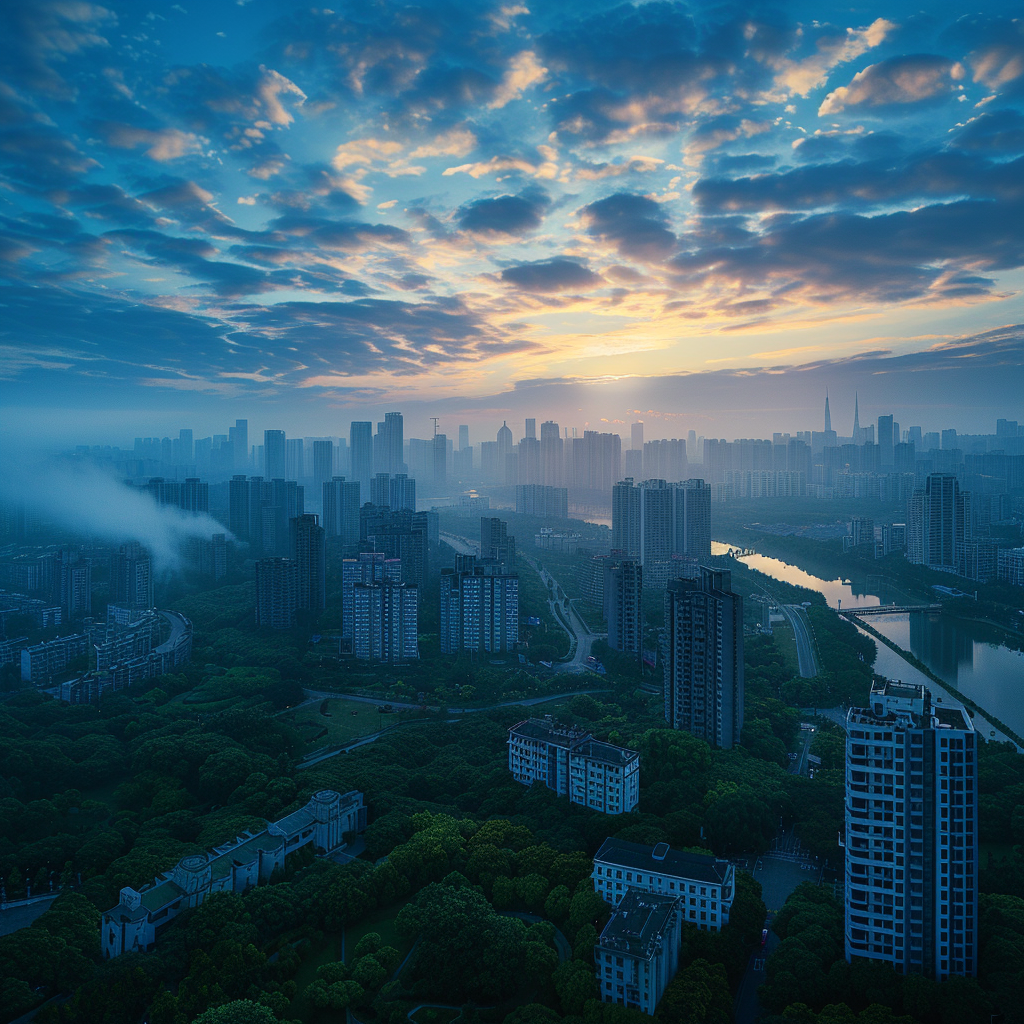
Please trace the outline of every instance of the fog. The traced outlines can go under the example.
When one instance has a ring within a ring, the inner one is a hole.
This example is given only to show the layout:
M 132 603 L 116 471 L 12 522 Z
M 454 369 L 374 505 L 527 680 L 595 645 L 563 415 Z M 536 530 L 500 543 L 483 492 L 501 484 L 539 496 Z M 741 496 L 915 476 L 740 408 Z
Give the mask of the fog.
M 27 507 L 36 509 L 44 520 L 79 535 L 115 544 L 136 540 L 151 552 L 157 572 L 173 571 L 179 567 L 181 544 L 190 538 L 209 539 L 213 533 L 223 533 L 231 540 L 230 531 L 208 514 L 192 515 L 170 506 L 160 506 L 149 492 L 130 486 L 99 468 L 45 459 L 33 462 L 25 455 L 11 464 L 9 457 L 0 481 L 0 496 L 6 501 L 24 501 Z

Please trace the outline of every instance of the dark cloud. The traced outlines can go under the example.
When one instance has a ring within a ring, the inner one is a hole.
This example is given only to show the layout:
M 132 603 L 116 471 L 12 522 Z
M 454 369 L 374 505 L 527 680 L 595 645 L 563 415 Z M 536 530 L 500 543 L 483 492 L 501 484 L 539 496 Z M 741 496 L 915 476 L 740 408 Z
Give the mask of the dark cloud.
M 869 66 L 855 75 L 848 86 L 842 86 L 830 92 L 821 105 L 818 113 L 823 116 L 836 114 L 845 110 L 867 108 L 877 112 L 902 109 L 909 105 L 939 101 L 950 98 L 956 90 L 956 83 L 966 75 L 963 67 L 947 57 L 929 54 L 915 54 L 891 58 Z
M 589 290 L 603 286 L 605 283 L 601 277 L 575 261 L 562 258 L 555 258 L 506 268 L 500 273 L 503 281 L 525 291 L 540 293 L 555 293 L 565 291 Z
M 959 149 L 1009 155 L 1024 152 L 1024 115 L 1012 108 L 984 113 L 972 119 L 957 131 L 950 144 Z
M 622 256 L 643 261 L 655 261 L 665 258 L 677 247 L 676 237 L 667 226 L 667 217 L 663 207 L 648 197 L 627 193 L 617 193 L 582 208 L 581 218 L 589 234 L 610 244 Z
M 520 236 L 541 226 L 545 212 L 550 205 L 550 196 L 542 189 L 530 189 L 518 195 L 503 195 L 492 198 L 479 199 L 467 204 L 460 209 L 457 215 L 458 224 L 464 230 L 483 236 Z

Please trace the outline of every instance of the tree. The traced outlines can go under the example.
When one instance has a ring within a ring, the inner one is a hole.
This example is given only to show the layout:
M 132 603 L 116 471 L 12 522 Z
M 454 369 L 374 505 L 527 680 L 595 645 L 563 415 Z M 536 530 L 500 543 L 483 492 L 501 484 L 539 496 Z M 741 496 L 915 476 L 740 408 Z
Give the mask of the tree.
M 597 997 L 597 986 L 593 964 L 576 959 L 571 959 L 562 963 L 551 976 L 564 1013 L 576 1015 L 582 1014 L 586 1002 Z
M 692 1021 L 699 1021 L 703 1024 L 730 1024 L 732 1017 L 732 999 L 724 967 L 720 964 L 712 964 L 703 959 L 696 959 L 679 971 L 667 987 L 655 1013 L 656 1018 L 672 1024 L 688 1024 Z
M 359 941 L 356 945 L 354 952 L 356 957 L 364 957 L 377 951 L 382 946 L 382 940 L 380 934 L 376 932 L 367 932 Z
M 267 1007 L 246 999 L 240 999 L 206 1010 L 196 1018 L 194 1024 L 278 1024 L 276 1015 Z

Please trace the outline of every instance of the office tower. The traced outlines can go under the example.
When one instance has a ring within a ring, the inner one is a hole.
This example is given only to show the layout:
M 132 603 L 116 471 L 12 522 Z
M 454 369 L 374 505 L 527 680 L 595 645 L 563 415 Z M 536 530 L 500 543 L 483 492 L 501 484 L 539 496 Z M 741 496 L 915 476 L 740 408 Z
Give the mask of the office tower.
M 418 659 L 418 595 L 415 587 L 390 580 L 377 582 L 356 582 L 352 590 L 353 622 L 352 651 L 356 658 L 389 663 Z
M 527 484 L 516 487 L 516 512 L 520 514 L 551 519 L 568 519 L 568 490 L 563 487 L 554 487 L 536 484 L 532 485 Z
M 663 643 L 665 717 L 672 728 L 686 730 L 704 739 L 714 747 L 727 749 L 739 742 L 743 724 L 743 598 L 731 592 L 731 572 L 701 567 L 699 580 L 682 579 L 670 581 L 665 593 L 665 629 Z
M 640 489 L 634 486 L 633 478 L 627 478 L 612 487 L 612 550 L 633 557 L 640 557 Z
M 286 475 L 286 436 L 284 430 L 264 430 L 264 455 L 263 464 L 265 477 L 269 479 L 284 479 Z
M 382 433 L 381 469 L 392 476 L 405 472 L 404 445 L 404 421 L 401 412 L 387 412 L 385 416 Z
M 965 569 L 966 546 L 973 538 L 973 527 L 971 510 L 971 493 L 960 489 L 957 479 L 952 474 L 932 473 L 926 478 L 924 488 L 915 489 L 908 502 L 907 527 L 907 559 L 913 563 L 959 572 Z
M 360 484 L 361 494 L 369 498 L 373 463 L 373 448 L 372 423 L 368 421 L 353 421 L 350 426 L 350 443 L 351 477 Z
M 916 973 L 943 979 L 953 974 L 975 975 L 977 968 L 978 835 L 976 734 L 969 715 L 961 705 L 947 696 L 935 702 L 926 686 L 884 680 L 872 682 L 868 708 L 850 708 L 847 717 L 845 826 L 845 948 L 847 961 L 855 956 L 889 962 L 898 973 Z
M 674 487 L 673 553 L 704 560 L 711 557 L 711 487 L 702 479 L 689 479 Z
M 681 439 L 647 441 L 642 448 L 642 471 L 634 475 L 634 479 L 652 479 L 657 478 L 675 482 L 686 479 L 689 474 L 686 442 Z
M 354 588 L 356 584 L 380 583 L 386 581 L 401 582 L 402 567 L 400 559 L 386 557 L 384 552 L 362 552 L 355 558 L 345 558 L 342 563 L 342 639 L 351 639 L 354 632 Z
M 152 563 L 149 553 L 136 542 L 130 542 L 120 547 L 118 553 L 111 558 L 109 597 L 111 604 L 133 610 L 149 609 L 153 607 L 153 582 Z
M 464 650 L 491 653 L 511 650 L 518 641 L 519 604 L 518 575 L 506 571 L 500 563 L 476 564 L 471 570 L 459 572 L 449 569 L 442 570 L 440 598 L 440 637 L 442 654 Z
M 497 448 L 497 468 L 499 481 L 515 483 L 515 480 L 508 481 L 508 458 L 513 449 L 513 435 L 507 423 L 503 421 L 503 426 L 498 430 L 496 438 Z
M 941 449 L 946 450 L 958 448 L 957 435 L 957 431 L 954 427 L 941 430 Z
M 626 893 L 599 936 L 594 952 L 601 1001 L 618 1005 L 652 1015 L 678 968 L 684 910 L 682 897 L 668 894 L 662 895 L 632 889 Z
M 327 537 L 338 537 L 343 545 L 356 545 L 359 541 L 360 486 L 357 480 L 348 481 L 344 476 L 337 476 L 322 485 L 324 526 Z
M 416 480 L 404 473 L 400 473 L 390 478 L 388 504 L 393 510 L 401 510 L 416 511 Z
M 894 445 L 894 472 L 901 474 L 914 474 L 916 470 L 916 450 L 913 442 L 901 442 L 898 444 Z
M 235 427 L 229 428 L 229 441 L 233 447 L 233 469 L 240 472 L 247 470 L 249 455 L 248 432 L 248 424 L 247 419 L 236 419 Z
M 642 568 L 636 559 L 611 559 L 604 565 L 604 615 L 607 623 L 608 635 L 607 642 L 612 649 L 639 656 L 641 652 L 643 627 L 642 608 Z
M 826 434 L 830 433 L 832 429 L 831 424 L 831 417 L 830 413 L 828 392 L 826 392 L 824 415 L 824 431 Z
M 330 439 L 318 439 L 313 441 L 312 448 L 312 479 L 318 491 L 323 484 L 330 480 L 334 474 L 334 445 Z
M 525 425 L 524 438 L 532 440 L 537 440 L 536 425 L 536 418 L 526 418 Z
M 552 421 L 546 421 L 541 424 L 540 450 L 542 481 L 543 485 L 558 487 L 563 484 L 563 441 L 560 435 L 558 424 Z
M 641 450 L 635 450 L 631 448 L 624 453 L 624 458 L 625 476 L 641 480 L 644 476 L 644 452 Z
M 852 443 L 858 445 L 863 443 L 861 436 L 861 429 L 859 419 L 859 394 L 855 391 L 855 411 L 853 427 L 851 438 Z
M 1019 425 L 1017 420 L 1012 420 L 1001 418 L 996 420 L 996 436 L 1001 439 L 1008 438 L 1015 438 L 1019 436 Z
M 469 427 L 468 425 L 459 425 L 459 450 L 463 451 L 470 448 Z
M 260 513 L 261 518 L 262 546 L 265 551 L 285 557 L 291 554 L 290 521 L 304 514 L 304 488 L 293 480 L 273 479 L 264 490 L 264 499 Z
M 285 440 L 285 477 L 290 480 L 299 480 L 305 478 L 305 461 L 304 440 L 300 438 L 291 438 Z
M 642 451 L 644 447 L 644 425 L 642 421 L 631 424 L 630 445 L 631 450 L 637 451 L 638 450 Z
M 578 439 L 573 440 L 574 467 L 570 486 L 601 492 L 605 495 L 621 477 L 621 439 L 618 434 L 593 431 L 585 431 L 581 446 Z M 579 460 L 575 457 L 579 452 Z
M 298 601 L 298 567 L 293 559 L 275 557 L 257 560 L 255 568 L 256 596 L 255 622 L 257 626 L 275 629 L 289 629 L 294 625 Z
M 540 447 L 540 441 L 535 438 L 523 438 L 518 445 L 517 477 L 516 484 L 540 484 L 542 477 Z
M 369 549 L 385 553 L 388 558 L 401 559 L 403 581 L 420 588 L 424 585 L 429 569 L 429 556 L 431 533 L 436 544 L 437 538 L 437 515 L 427 512 L 415 513 L 408 510 L 398 510 L 366 504 L 360 510 L 360 543 Z
M 371 479 L 370 494 L 370 502 L 376 506 L 390 506 L 390 475 L 387 473 L 378 473 Z
M 432 445 L 432 475 L 434 494 L 442 493 L 447 487 L 447 438 L 445 434 L 439 433 L 434 435 Z
M 489 560 L 502 563 L 509 568 L 515 565 L 516 549 L 514 536 L 509 536 L 507 530 L 507 523 L 496 517 L 480 517 L 480 548 L 479 557 L 483 560 Z
M 179 507 L 184 511 L 193 515 L 208 514 L 209 510 L 209 484 L 197 478 L 187 478 L 182 485 L 179 492 Z
M 893 466 L 894 452 L 893 415 L 884 415 L 877 418 L 877 442 L 879 446 L 881 467 L 886 470 Z
M 291 552 L 297 567 L 297 609 L 317 612 L 326 608 L 326 553 L 325 532 L 316 514 L 303 514 L 290 520 Z

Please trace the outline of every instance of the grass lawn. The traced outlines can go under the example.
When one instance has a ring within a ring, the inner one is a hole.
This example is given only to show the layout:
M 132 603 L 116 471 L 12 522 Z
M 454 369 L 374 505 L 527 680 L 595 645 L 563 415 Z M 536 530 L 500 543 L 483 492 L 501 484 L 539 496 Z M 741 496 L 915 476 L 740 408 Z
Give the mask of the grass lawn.
M 339 936 L 329 936 L 321 948 L 313 950 L 302 962 L 294 978 L 296 985 L 296 994 L 291 1003 L 289 1014 L 292 1018 L 299 1020 L 309 1020 L 314 1012 L 314 1008 L 310 1006 L 305 997 L 305 989 L 315 979 L 318 968 L 325 964 L 336 961 L 340 957 L 341 941 Z M 342 1011 L 334 1016 L 340 1022 L 346 1021 L 346 1013 Z M 330 1020 L 331 1010 L 319 1011 L 326 1015 L 323 1019 Z
M 286 716 L 308 743 L 315 748 L 343 743 L 377 731 L 387 726 L 428 717 L 427 713 L 417 710 L 401 711 L 389 714 L 377 714 L 376 705 L 340 698 L 326 700 L 327 715 L 321 714 L 322 702 L 308 705 Z M 324 735 L 318 735 L 325 727 L 328 732 Z
M 345 946 L 346 962 L 351 962 L 358 942 L 368 933 L 375 932 L 381 936 L 382 945 L 391 946 L 400 952 L 403 958 L 408 954 L 412 944 L 399 936 L 395 926 L 395 921 L 405 902 L 386 908 L 379 909 L 372 915 L 347 929 L 345 935 Z

